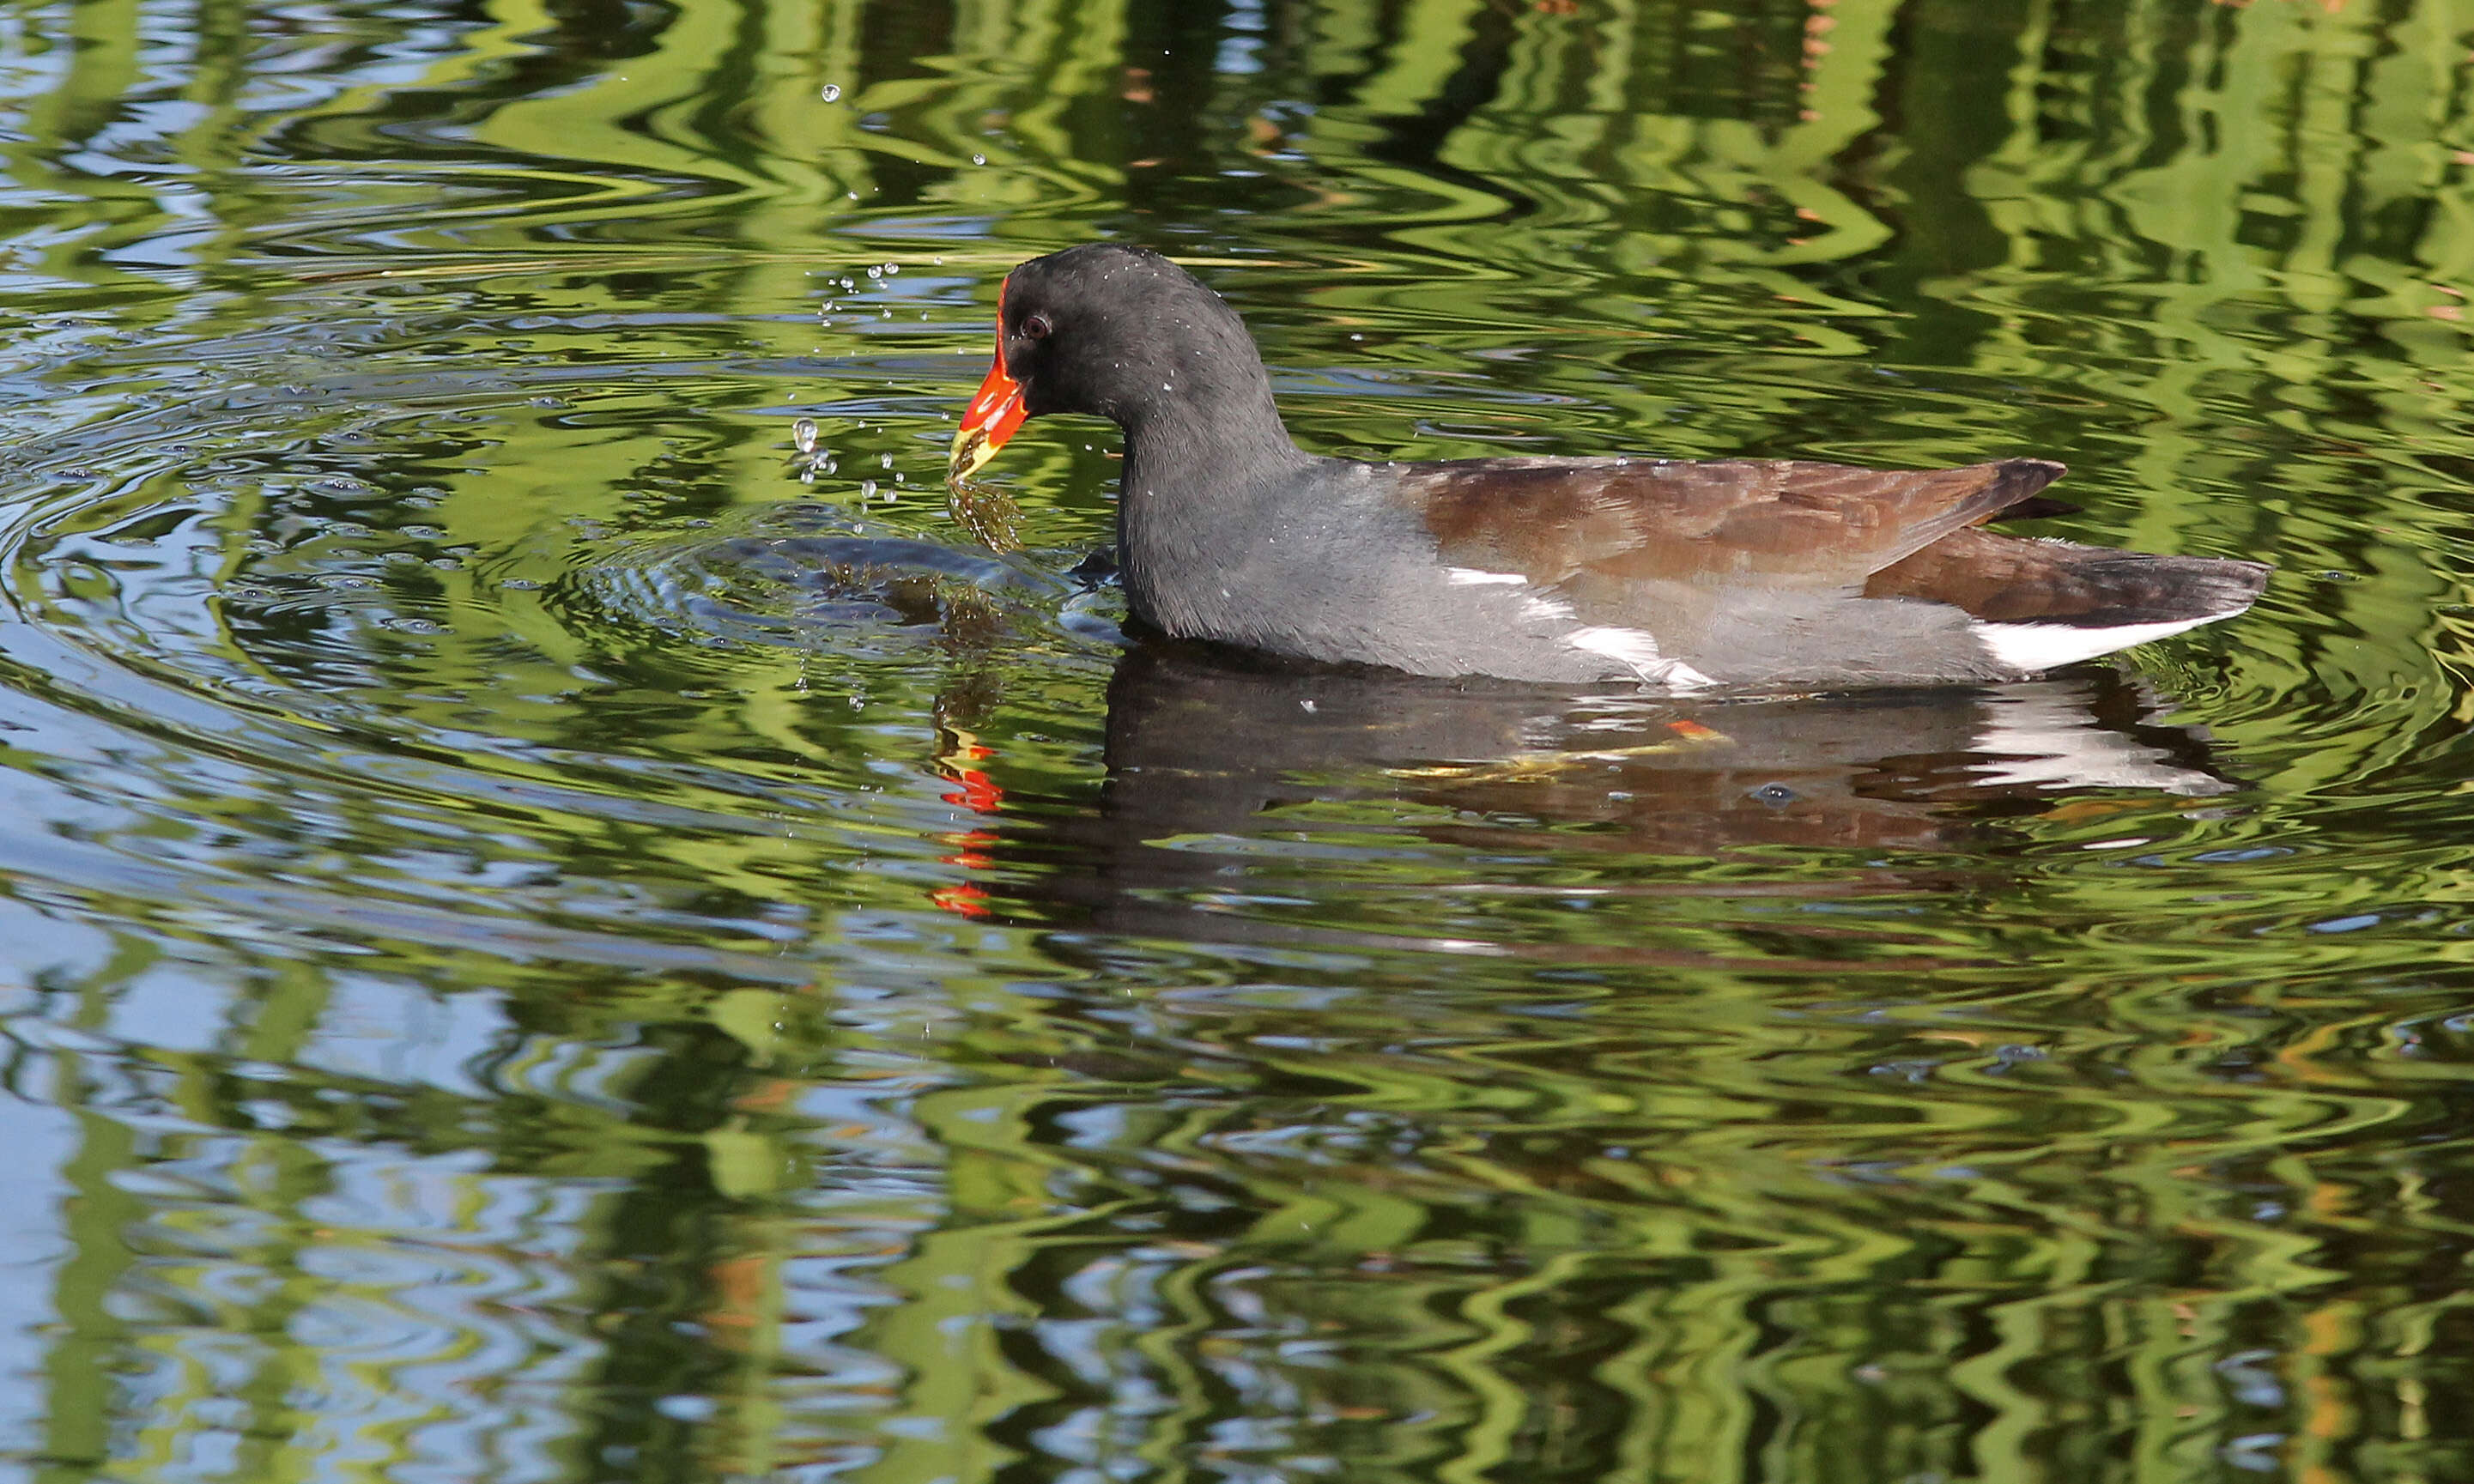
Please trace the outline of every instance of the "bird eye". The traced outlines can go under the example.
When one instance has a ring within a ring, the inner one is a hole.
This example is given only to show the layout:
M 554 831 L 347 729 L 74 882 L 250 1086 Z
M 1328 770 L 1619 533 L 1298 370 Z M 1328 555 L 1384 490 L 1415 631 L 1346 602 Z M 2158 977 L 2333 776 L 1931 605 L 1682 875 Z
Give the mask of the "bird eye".
M 1047 338 L 1053 328 L 1051 323 L 1045 315 L 1034 314 L 1026 319 L 1021 326 L 1021 330 L 1024 335 L 1034 340 Z

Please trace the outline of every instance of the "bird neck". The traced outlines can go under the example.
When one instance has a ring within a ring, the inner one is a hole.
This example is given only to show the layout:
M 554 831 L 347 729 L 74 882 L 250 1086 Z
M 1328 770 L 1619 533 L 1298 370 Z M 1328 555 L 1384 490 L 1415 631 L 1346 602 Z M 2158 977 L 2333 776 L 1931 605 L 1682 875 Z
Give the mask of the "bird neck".
M 1119 559 L 1128 604 L 1136 619 L 1172 634 L 1190 636 L 1213 631 L 1191 611 L 1194 603 L 1227 595 L 1218 585 L 1225 568 L 1250 560 L 1260 523 L 1283 491 L 1319 461 L 1299 450 L 1287 434 L 1258 363 L 1249 381 L 1225 375 L 1219 385 L 1152 394 L 1137 416 L 1121 419 L 1127 439 L 1117 523 Z
M 1280 417 L 1261 364 L 1249 357 L 1249 364 L 1215 367 L 1180 376 L 1175 369 L 1162 373 L 1161 391 L 1149 392 L 1119 418 L 1126 434 L 1122 522 L 1150 507 L 1192 498 L 1227 499 L 1265 480 L 1290 474 L 1314 461 L 1296 447 Z

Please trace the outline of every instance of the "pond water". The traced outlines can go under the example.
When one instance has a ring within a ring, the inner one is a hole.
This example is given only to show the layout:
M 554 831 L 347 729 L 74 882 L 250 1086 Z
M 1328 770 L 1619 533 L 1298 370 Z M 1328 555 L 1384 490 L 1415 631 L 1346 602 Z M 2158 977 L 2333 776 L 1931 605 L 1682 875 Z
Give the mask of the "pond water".
M 15 1152 L 0 1239 L 0 1475 L 12 1480 L 1267 1480 L 2438 1481 L 2474 1477 L 2474 0 L 54 0 L 0 13 L 0 1134 Z M 1087 560 L 1112 538 L 1115 430 L 1082 419 L 1033 422 L 992 471 L 1022 511 L 1022 549 L 993 552 L 948 515 L 941 470 L 1009 265 L 1096 236 L 1147 242 L 1190 262 L 1253 324 L 1299 440 L 1317 451 L 1810 456 L 1903 467 L 2036 452 L 2074 466 L 2055 535 L 2276 564 L 2255 613 L 2027 686 L 1718 703 L 1303 671 L 1126 638 L 1121 596 Z

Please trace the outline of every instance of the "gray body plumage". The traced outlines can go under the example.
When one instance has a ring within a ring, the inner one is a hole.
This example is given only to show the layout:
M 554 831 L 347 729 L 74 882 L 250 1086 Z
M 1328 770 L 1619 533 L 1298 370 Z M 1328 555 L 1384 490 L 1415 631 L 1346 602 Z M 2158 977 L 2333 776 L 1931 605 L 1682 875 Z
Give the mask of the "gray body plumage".
M 1633 589 L 1621 604 L 1594 598 L 1582 584 L 1539 587 L 1520 573 L 1455 565 L 1381 473 L 1395 466 L 1308 458 L 1240 488 L 1214 485 L 1208 465 L 1143 457 L 1139 442 L 1128 451 L 1120 515 L 1120 554 L 1130 609 L 1139 620 L 1176 637 L 1219 641 L 1322 662 L 1376 665 L 1431 676 L 1482 675 L 1552 682 L 1638 681 L 1690 690 L 1710 685 L 1764 690 L 1849 683 L 1921 684 L 2018 678 L 1975 638 L 1968 614 L 1944 604 L 1862 598 L 1860 586 L 1734 588 L 1678 579 Z M 1573 643 L 1576 632 L 1632 629 L 1646 639 L 1631 657 Z
M 1420 674 L 1760 691 L 2009 680 L 2242 612 L 2259 595 L 2268 572 L 2259 564 L 2137 553 L 1995 534 L 1982 523 L 2033 508 L 2062 465 L 2026 457 L 1954 469 L 1885 471 L 1803 461 L 1501 458 L 1434 463 L 1366 463 L 1306 455 L 1286 435 L 1254 345 L 1233 309 L 1174 264 L 1141 250 L 1096 244 L 1033 260 L 1009 276 L 999 333 L 1000 366 L 1019 380 L 1027 412 L 1096 412 L 1126 430 L 1119 554 L 1132 616 L 1165 633 L 1322 662 L 1381 666 Z

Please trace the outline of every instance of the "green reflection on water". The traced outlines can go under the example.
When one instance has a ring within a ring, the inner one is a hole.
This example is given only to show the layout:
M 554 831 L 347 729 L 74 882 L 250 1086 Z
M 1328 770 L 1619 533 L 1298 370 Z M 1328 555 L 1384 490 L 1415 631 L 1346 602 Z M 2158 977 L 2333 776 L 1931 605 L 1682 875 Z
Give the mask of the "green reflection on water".
M 15 433 L 0 460 L 0 1014 L 21 1181 L 0 1304 L 0 1459 L 25 1478 L 1236 1478 L 2455 1479 L 2469 1461 L 2466 836 L 2469 136 L 2465 4 L 1322 0 L 186 6 L 118 0 L 0 16 L 0 388 Z M 1798 454 L 1910 465 L 2034 450 L 2072 462 L 2073 536 L 2279 565 L 2258 612 L 2098 669 L 1999 692 L 1701 706 L 1290 672 L 1121 640 L 1112 592 L 1077 569 L 1110 534 L 1113 434 L 1037 422 L 996 470 L 1029 548 L 996 555 L 950 523 L 937 473 L 1011 262 L 1104 233 L 1192 260 L 1255 325 L 1300 438 L 1326 451 Z

